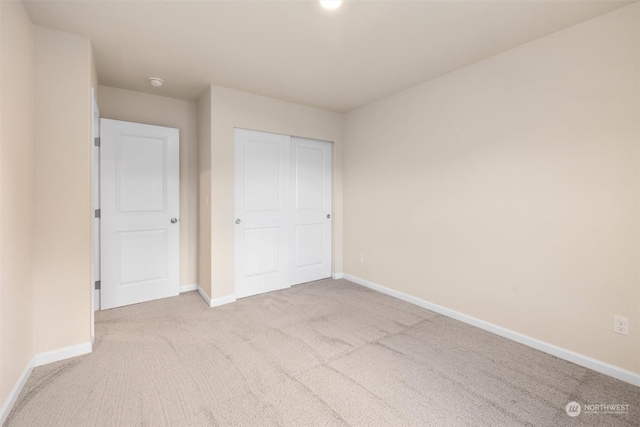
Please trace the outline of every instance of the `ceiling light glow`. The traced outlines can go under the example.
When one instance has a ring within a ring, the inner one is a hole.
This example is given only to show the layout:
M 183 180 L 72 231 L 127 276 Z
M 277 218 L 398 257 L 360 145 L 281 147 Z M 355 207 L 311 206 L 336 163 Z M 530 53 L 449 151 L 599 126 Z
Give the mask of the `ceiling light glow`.
M 320 0 L 320 2 L 323 8 L 328 9 L 335 9 L 339 7 L 342 3 L 342 0 Z

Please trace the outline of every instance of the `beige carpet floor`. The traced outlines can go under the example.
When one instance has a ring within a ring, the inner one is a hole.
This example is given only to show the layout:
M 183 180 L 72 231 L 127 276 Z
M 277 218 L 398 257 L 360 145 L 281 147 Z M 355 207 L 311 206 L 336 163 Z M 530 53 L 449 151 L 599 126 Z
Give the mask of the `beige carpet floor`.
M 269 426 L 343 426 L 487 426 L 640 425 L 640 389 L 462 323 L 343 280 L 324 280 L 241 300 L 212 310 L 195 291 L 172 298 L 96 313 L 96 341 L 93 354 L 35 368 L 5 426 Z M 572 419 L 565 414 L 565 405 L 569 402 L 630 404 L 629 415 L 584 414 Z

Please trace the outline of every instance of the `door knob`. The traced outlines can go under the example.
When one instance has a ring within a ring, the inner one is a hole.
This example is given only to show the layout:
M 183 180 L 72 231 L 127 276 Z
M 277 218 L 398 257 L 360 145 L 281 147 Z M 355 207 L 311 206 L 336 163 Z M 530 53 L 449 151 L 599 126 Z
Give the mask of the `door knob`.
M 326 218 L 327 216 L 327 219 L 330 219 L 331 215 L 329 214 L 327 214 Z
M 241 222 L 241 220 L 240 219 L 236 219 L 235 223 L 238 224 L 242 223 Z
M 171 221 L 171 223 L 175 224 L 175 222 L 176 224 L 178 220 L 176 218 L 172 218 Z

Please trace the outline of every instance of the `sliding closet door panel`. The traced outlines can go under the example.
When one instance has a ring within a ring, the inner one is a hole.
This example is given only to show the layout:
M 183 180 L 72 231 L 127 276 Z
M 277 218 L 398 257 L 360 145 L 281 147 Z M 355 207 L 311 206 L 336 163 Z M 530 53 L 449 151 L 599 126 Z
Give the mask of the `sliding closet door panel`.
M 332 146 L 330 142 L 314 140 L 296 137 L 291 137 L 292 152 L 291 156 L 293 196 L 292 204 L 293 220 L 292 242 L 291 247 L 293 251 L 293 284 L 297 284 L 331 277 L 331 192 L 332 188 L 331 177 L 331 150 Z
M 289 136 L 237 129 L 235 133 L 235 240 L 235 288 L 237 297 L 244 297 L 289 287 L 291 283 L 291 222 L 290 161 L 291 145 Z

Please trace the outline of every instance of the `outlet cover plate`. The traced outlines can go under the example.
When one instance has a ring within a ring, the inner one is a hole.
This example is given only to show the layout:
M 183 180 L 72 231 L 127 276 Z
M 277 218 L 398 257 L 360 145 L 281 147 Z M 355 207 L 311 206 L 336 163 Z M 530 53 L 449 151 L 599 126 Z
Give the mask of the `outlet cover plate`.
M 614 315 L 614 332 L 620 334 L 629 336 L 629 322 L 628 318 L 622 317 L 623 316 Z

